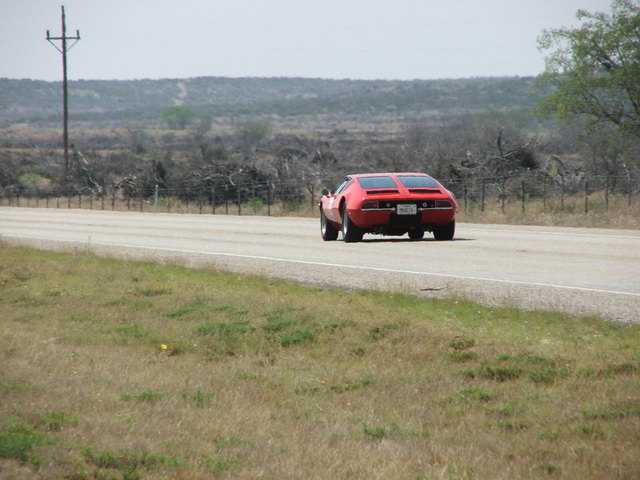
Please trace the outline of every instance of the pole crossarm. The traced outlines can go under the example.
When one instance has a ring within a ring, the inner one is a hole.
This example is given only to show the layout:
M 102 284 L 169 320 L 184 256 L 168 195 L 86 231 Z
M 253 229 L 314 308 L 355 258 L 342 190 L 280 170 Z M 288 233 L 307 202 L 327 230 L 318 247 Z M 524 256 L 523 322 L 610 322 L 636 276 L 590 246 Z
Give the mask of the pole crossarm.
M 61 40 L 67 41 L 70 40 L 75 40 L 72 44 L 66 46 L 66 51 L 68 52 L 81 38 L 78 30 L 76 30 L 76 35 L 72 37 L 68 36 L 64 37 L 60 36 L 61 37 L 55 37 L 51 36 L 49 30 L 47 30 L 47 35 L 46 40 L 54 46 L 60 53 L 64 53 L 62 49 L 55 44 L 54 41 Z

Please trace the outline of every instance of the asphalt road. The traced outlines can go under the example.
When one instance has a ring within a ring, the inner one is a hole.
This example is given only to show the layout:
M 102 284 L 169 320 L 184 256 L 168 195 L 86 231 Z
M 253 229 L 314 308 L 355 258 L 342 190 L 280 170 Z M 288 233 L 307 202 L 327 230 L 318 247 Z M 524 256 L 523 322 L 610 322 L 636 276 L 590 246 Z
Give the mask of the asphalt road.
M 511 305 L 529 309 L 559 310 L 578 315 L 589 314 L 627 323 L 640 323 L 640 231 L 552 227 L 458 224 L 454 241 L 436 243 L 428 233 L 423 241 L 413 242 L 406 237 L 366 236 L 361 243 L 323 242 L 320 237 L 318 219 L 245 216 L 158 214 L 102 211 L 0 207 L 0 241 L 55 250 L 88 249 L 96 254 L 209 267 L 286 279 L 316 285 L 406 292 L 426 296 L 454 296 L 473 299 L 488 305 Z

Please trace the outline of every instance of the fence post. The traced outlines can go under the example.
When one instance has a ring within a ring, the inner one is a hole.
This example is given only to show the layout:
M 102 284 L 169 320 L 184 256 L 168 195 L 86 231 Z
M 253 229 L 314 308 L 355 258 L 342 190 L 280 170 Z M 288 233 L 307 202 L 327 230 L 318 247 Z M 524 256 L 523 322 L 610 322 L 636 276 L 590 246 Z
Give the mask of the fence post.
M 215 186 L 214 184 L 211 188 L 212 209 L 212 214 L 215 214 L 216 212 L 216 201 L 215 190 Z
M 522 204 L 521 209 L 523 215 L 525 212 L 525 194 L 526 196 L 525 189 L 525 182 L 523 179 L 521 182 L 521 200 Z
M 609 175 L 606 176 L 605 187 L 605 212 L 608 213 L 609 209 L 609 194 L 610 182 Z
M 464 186 L 464 194 L 463 192 L 464 198 L 464 210 L 465 214 L 467 213 L 468 195 L 468 188 L 466 184 Z
M 502 180 L 502 184 L 501 203 L 501 209 L 503 214 L 505 214 L 505 209 L 506 189 L 506 178 L 503 174 Z
M 272 185 L 269 183 L 267 187 L 268 190 L 267 191 L 268 198 L 267 200 L 268 216 L 271 216 L 271 211 L 272 191 Z
M 486 184 L 484 176 L 482 180 L 481 200 L 481 212 L 485 213 L 484 212 L 485 208 L 485 200 Z
M 285 183 L 281 182 L 281 188 L 282 206 L 283 212 L 286 212 L 286 193 L 285 189 L 284 184 Z
M 588 180 L 585 180 L 585 188 L 584 213 L 587 214 L 588 212 L 588 202 L 589 188 Z
M 252 184 L 251 189 L 252 187 L 252 193 L 253 211 L 254 215 L 258 214 L 257 213 L 257 209 L 255 193 L 255 184 Z
M 156 184 L 154 187 L 154 209 L 156 209 L 158 204 L 159 188 L 160 187 Z

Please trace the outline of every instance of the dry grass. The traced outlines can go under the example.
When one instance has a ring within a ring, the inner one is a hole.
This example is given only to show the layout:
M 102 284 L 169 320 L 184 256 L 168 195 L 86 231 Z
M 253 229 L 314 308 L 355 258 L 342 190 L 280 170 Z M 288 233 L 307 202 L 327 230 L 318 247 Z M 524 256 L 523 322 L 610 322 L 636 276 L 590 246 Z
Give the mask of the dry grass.
M 0 249 L 0 478 L 96 480 L 245 478 L 428 479 L 638 478 L 640 471 L 640 328 L 546 312 L 523 312 L 513 309 L 486 309 L 465 301 L 422 300 L 412 296 L 309 288 L 278 281 L 182 267 L 101 259 L 84 252 L 60 254 L 10 247 Z
M 586 227 L 628 229 L 640 229 L 640 204 L 636 196 L 616 195 L 610 195 L 606 202 L 603 192 L 597 192 L 590 195 L 585 205 L 584 195 L 568 196 L 561 203 L 559 199 L 549 199 L 545 201 L 540 198 L 527 199 L 523 212 L 522 202 L 514 201 L 506 202 L 503 210 L 501 200 L 493 198 L 486 202 L 484 211 L 482 211 L 479 204 L 470 202 L 466 206 L 461 201 L 458 217 L 459 222 L 502 224 L 538 225 L 549 226 Z

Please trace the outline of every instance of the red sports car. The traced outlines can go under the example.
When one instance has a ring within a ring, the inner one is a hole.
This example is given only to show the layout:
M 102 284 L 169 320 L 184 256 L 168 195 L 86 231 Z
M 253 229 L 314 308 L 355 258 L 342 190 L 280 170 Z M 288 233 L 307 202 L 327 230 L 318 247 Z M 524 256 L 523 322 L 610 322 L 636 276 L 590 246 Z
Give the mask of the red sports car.
M 436 180 L 428 175 L 420 173 L 376 173 L 350 175 L 344 178 L 333 191 L 323 190 L 320 202 L 321 234 L 325 241 L 336 240 L 340 230 L 345 242 L 356 242 L 362 240 L 364 233 L 370 233 L 388 235 L 403 235 L 407 232 L 411 240 L 423 239 L 425 231 L 432 231 L 436 240 L 452 240 L 455 232 L 455 216 L 458 208 L 454 195 Z

